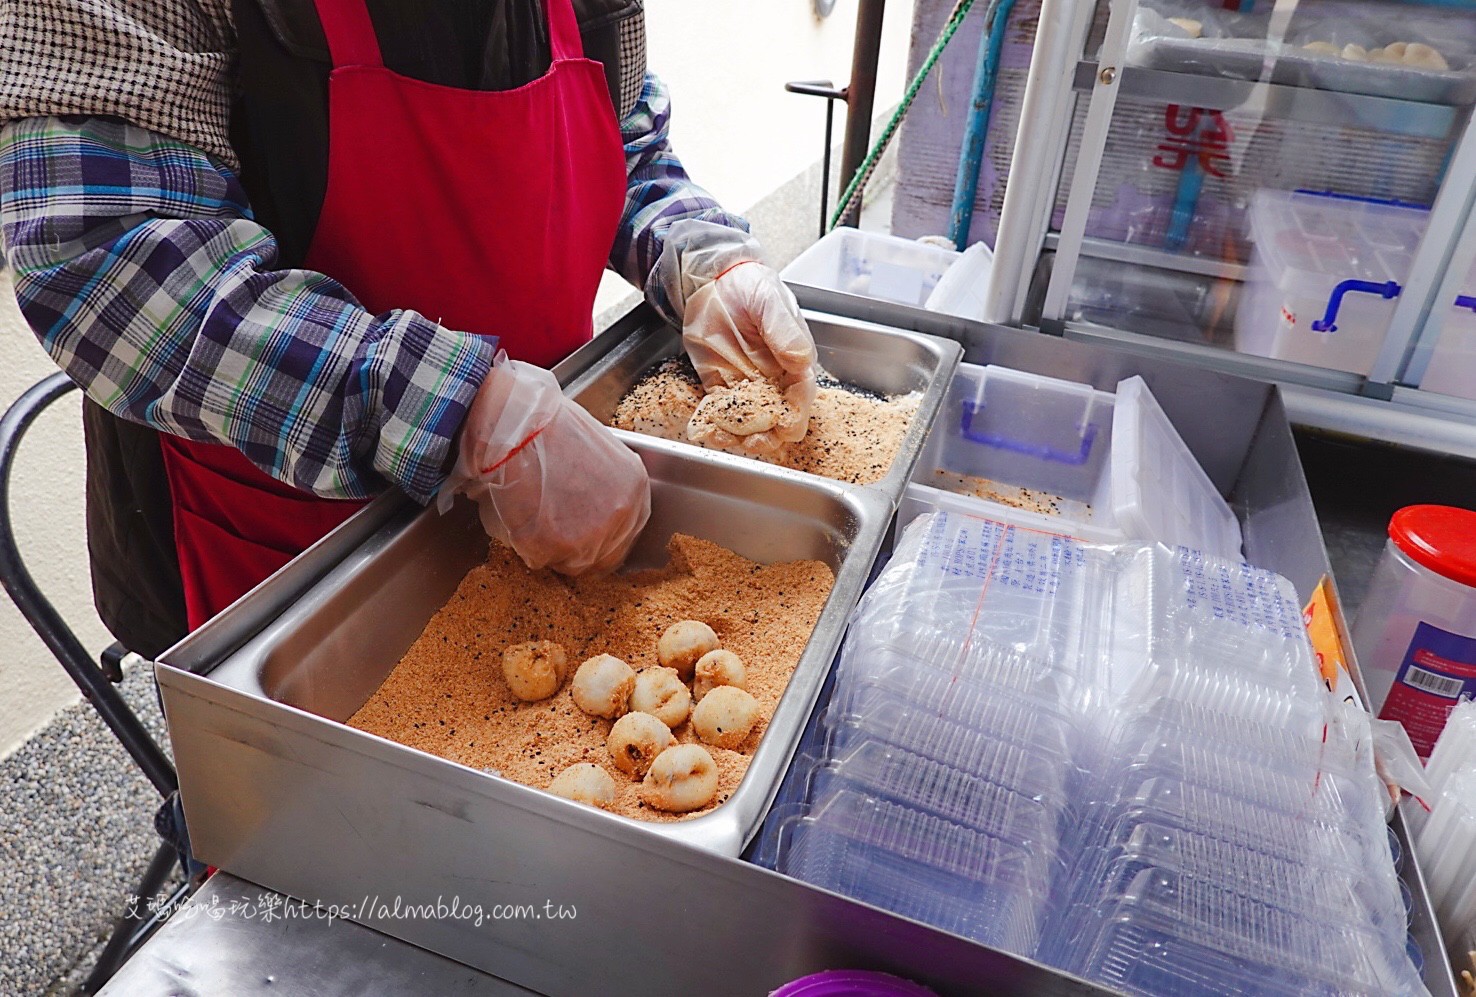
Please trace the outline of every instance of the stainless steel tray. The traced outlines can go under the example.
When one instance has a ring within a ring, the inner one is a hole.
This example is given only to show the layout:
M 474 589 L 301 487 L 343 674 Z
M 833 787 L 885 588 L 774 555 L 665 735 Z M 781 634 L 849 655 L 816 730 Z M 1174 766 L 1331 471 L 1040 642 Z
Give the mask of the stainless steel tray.
M 631 441 L 652 475 L 653 512 L 628 565 L 653 568 L 665 562 L 665 544 L 676 531 L 709 539 L 760 563 L 814 558 L 831 566 L 837 578 L 814 631 L 740 785 L 727 802 L 710 813 L 679 823 L 653 824 L 598 812 L 597 819 L 635 824 L 652 834 L 683 841 L 726 855 L 737 855 L 758 827 L 785 770 L 885 534 L 892 509 L 881 495 L 820 480 L 796 480 L 750 462 L 738 467 L 678 444 L 640 438 Z M 431 509 L 389 523 L 271 624 L 212 671 L 211 680 L 251 696 L 265 715 L 285 707 L 336 725 L 346 720 L 376 691 L 434 613 L 449 599 L 462 577 L 485 557 L 486 539 L 471 503 L 461 502 L 443 517 Z M 373 785 L 375 764 L 392 765 L 414 749 L 356 730 L 341 728 L 364 758 L 366 785 Z M 514 795 L 534 793 L 555 813 L 581 807 L 482 773 Z M 437 758 L 439 768 L 462 769 L 457 763 Z M 489 844 L 495 841 L 496 826 L 488 827 Z
M 870 486 L 883 492 L 895 506 L 905 488 L 928 431 L 941 406 L 962 351 L 957 342 L 814 313 L 805 314 L 817 346 L 820 365 L 837 379 L 885 396 L 921 391 L 919 408 L 885 477 Z M 621 399 L 650 367 L 681 352 L 680 334 L 668 325 L 653 324 L 633 334 L 568 385 L 565 391 L 604 424 L 609 424 Z M 760 466 L 806 480 L 830 480 L 814 475 L 768 465 L 737 455 L 719 454 L 722 459 L 736 466 Z M 650 438 L 643 435 L 616 430 L 627 443 Z M 709 452 L 688 443 L 678 443 L 684 451 Z
M 1268 58 L 1272 61 L 1269 79 L 1272 83 L 1411 101 L 1464 106 L 1476 98 L 1476 68 L 1467 54 L 1448 52 L 1451 70 L 1439 71 L 1396 64 L 1352 61 L 1308 52 L 1296 44 L 1276 44 L 1264 38 L 1203 38 L 1195 39 L 1155 36 L 1130 49 L 1130 64 L 1154 70 L 1191 73 L 1240 80 L 1260 80 Z

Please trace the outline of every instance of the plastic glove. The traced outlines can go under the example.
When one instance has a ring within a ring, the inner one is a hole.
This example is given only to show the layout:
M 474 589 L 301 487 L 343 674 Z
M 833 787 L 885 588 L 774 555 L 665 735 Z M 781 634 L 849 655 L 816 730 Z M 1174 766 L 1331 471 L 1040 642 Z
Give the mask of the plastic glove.
M 673 224 L 666 237 L 663 252 L 653 274 L 683 322 L 683 344 L 705 388 L 734 385 L 742 381 L 761 378 L 778 385 L 795 415 L 769 431 L 741 438 L 739 448 L 764 456 L 804 437 L 817 389 L 815 381 L 816 350 L 795 298 L 773 270 L 761 262 L 758 241 L 737 229 L 702 221 L 686 220 Z
M 554 376 L 543 368 L 507 359 L 502 352 L 479 390 L 461 432 L 457 463 L 438 496 L 438 507 L 445 513 L 457 493 L 466 495 L 478 503 L 482 523 L 490 536 L 508 543 L 532 570 L 547 567 L 568 575 L 615 570 L 624 560 L 650 515 L 649 479 L 640 458 L 577 404 L 564 397 Z

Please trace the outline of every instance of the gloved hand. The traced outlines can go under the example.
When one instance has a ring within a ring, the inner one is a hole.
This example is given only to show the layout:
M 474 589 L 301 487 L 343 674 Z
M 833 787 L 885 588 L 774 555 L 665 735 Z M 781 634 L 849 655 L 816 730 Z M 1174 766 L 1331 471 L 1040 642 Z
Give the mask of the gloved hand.
M 581 407 L 564 397 L 554 376 L 543 368 L 509 359 L 501 352 L 479 390 L 460 435 L 458 459 L 437 500 L 442 513 L 450 507 L 454 494 L 465 494 L 478 503 L 482 522 L 489 535 L 508 543 L 532 570 L 547 567 L 568 575 L 615 570 L 624 560 L 650 515 L 649 480 L 641 459 Z
M 814 343 L 793 295 L 774 271 L 761 262 L 758 242 L 738 229 L 699 220 L 683 220 L 671 226 L 653 276 L 682 320 L 684 346 L 705 388 L 735 385 L 744 380 L 763 378 L 779 387 L 792 414 L 773 429 L 741 438 L 740 449 L 765 456 L 804 437 L 816 393 L 816 353 Z

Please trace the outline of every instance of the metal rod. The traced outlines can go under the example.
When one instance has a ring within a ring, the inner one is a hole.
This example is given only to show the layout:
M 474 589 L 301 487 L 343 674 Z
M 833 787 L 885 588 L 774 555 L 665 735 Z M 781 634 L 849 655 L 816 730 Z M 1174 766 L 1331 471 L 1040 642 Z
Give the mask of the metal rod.
M 138 885 L 135 895 L 124 912 L 116 921 L 112 932 L 89 976 L 79 989 L 82 994 L 96 994 L 118 970 L 126 959 L 147 936 L 144 931 L 159 920 L 159 914 L 171 908 L 180 892 L 176 889 L 166 904 L 155 907 L 146 906 L 156 898 L 178 861 L 178 856 L 171 844 L 163 843 L 157 850 Z M 145 911 L 153 915 L 146 918 Z
M 1065 156 L 1072 112 L 1074 74 L 1092 18 L 1093 4 L 1076 0 L 1043 0 L 1019 114 L 1010 167 L 994 247 L 994 265 L 984 320 L 1013 325 L 1020 320 L 1032 275 L 1042 247 L 1056 197 L 1057 182 Z
M 1414 343 L 1410 359 L 1399 379 L 1401 383 L 1416 386 L 1422 385 L 1436 346 L 1444 332 L 1445 323 L 1454 310 L 1468 307 L 1476 309 L 1476 303 L 1461 293 L 1470 282 L 1470 276 L 1476 263 L 1476 211 L 1472 211 L 1466 219 L 1436 293 L 1432 307 Z M 1442 306 L 1448 302 L 1454 302 L 1454 308 Z
M 0 419 L 0 581 L 19 610 L 152 783 L 164 797 L 178 788 L 177 776 L 171 764 L 115 687 L 111 685 L 52 604 L 44 597 L 23 562 L 16 543 L 10 515 L 10 481 L 18 446 L 26 430 L 49 404 L 76 386 L 60 371 L 29 388 Z
M 824 149 L 822 159 L 822 169 L 819 225 L 818 234 L 822 238 L 826 235 L 829 212 L 828 205 L 830 178 L 832 162 L 833 124 L 834 101 L 826 100 Z
M 957 250 L 963 251 L 967 246 L 979 183 L 979 175 L 987 139 L 998 68 L 1006 29 L 1015 0 L 997 0 L 986 12 L 987 32 L 982 32 L 971 103 L 955 184 L 950 220 L 950 234 Z
M 1137 0 L 1109 0 L 1110 12 L 1101 51 L 1097 83 L 1090 98 L 1050 282 L 1043 307 L 1042 324 L 1061 321 L 1065 314 L 1104 154 L 1119 89 L 1116 84 L 1121 74 Z
M 840 185 L 843 190 L 855 175 L 868 153 L 885 4 L 884 0 L 859 0 L 850 81 L 847 91 L 848 104 L 841 163 Z M 859 196 L 842 219 L 841 224 L 855 226 L 859 219 L 861 203 Z
M 1471 187 L 1470 178 L 1476 174 L 1476 115 L 1472 115 L 1455 143 L 1446 176 L 1431 207 L 1429 222 L 1416 250 L 1400 301 L 1396 305 L 1383 344 L 1369 374 L 1369 382 L 1376 384 L 1394 383 L 1404 372 L 1416 353 L 1417 335 L 1429 320 L 1434 310 L 1447 311 L 1454 297 L 1439 298 L 1442 277 L 1447 273 L 1468 217 L 1476 217 L 1476 190 Z M 1466 274 L 1461 270 L 1456 278 L 1464 278 Z M 1443 319 L 1436 318 L 1437 329 Z
M 844 101 L 848 100 L 846 88 L 837 89 L 830 80 L 789 82 L 784 86 L 787 92 L 823 97 L 826 101 L 825 135 L 822 153 L 822 165 L 819 237 L 826 235 L 829 214 L 828 207 L 829 185 L 833 152 L 833 119 L 834 101 L 839 100 Z

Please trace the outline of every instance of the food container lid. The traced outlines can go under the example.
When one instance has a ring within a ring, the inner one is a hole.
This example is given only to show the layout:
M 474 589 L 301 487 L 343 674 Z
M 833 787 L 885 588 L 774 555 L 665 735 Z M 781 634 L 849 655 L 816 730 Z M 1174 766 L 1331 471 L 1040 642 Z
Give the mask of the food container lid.
M 1414 205 L 1306 191 L 1257 190 L 1250 211 L 1250 233 L 1274 283 L 1280 289 L 1308 296 L 1329 294 L 1337 282 L 1349 279 L 1405 283 L 1412 267 L 1413 256 L 1428 224 L 1429 210 Z
M 927 987 L 881 972 L 853 970 L 830 970 L 810 975 L 788 983 L 771 993 L 770 997 L 936 997 L 935 992 Z
M 1391 519 L 1388 530 L 1391 540 L 1414 561 L 1444 577 L 1470 587 L 1476 587 L 1476 511 L 1440 505 L 1418 505 L 1401 508 Z

